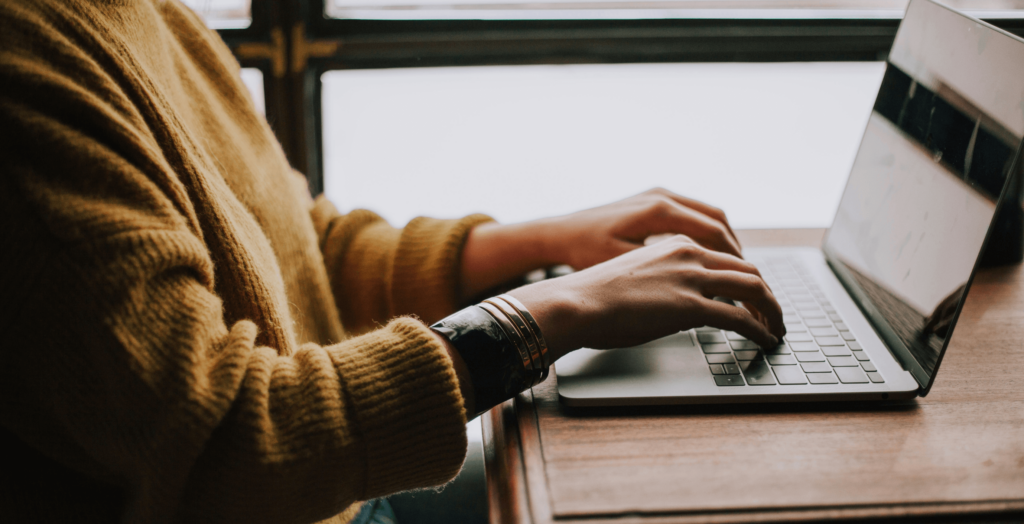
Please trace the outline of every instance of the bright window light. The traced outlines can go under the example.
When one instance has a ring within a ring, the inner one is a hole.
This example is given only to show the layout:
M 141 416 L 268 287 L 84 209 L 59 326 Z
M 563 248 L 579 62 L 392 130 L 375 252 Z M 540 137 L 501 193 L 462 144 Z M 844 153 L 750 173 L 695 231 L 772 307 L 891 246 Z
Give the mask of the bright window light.
M 827 227 L 831 222 L 884 71 L 883 62 L 848 63 L 738 63 L 521 66 L 335 71 L 323 75 L 325 192 L 341 209 L 368 208 L 378 212 L 398 226 L 417 216 L 455 217 L 481 211 L 507 223 L 563 214 L 617 200 L 658 185 L 723 208 L 735 226 L 744 228 Z

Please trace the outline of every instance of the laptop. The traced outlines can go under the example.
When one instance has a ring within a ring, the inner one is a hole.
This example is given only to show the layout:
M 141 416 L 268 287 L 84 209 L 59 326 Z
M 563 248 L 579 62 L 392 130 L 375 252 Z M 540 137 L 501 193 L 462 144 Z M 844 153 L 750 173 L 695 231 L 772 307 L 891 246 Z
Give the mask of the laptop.
M 568 406 L 592 406 L 776 402 L 896 400 L 926 395 L 931 388 L 1000 205 L 1020 206 L 1019 196 L 1007 189 L 1016 181 L 1024 126 L 1024 40 L 929 0 L 912 0 L 895 38 L 880 88 L 832 226 L 820 248 L 761 248 L 744 250 L 744 257 L 756 265 L 782 305 L 787 333 L 779 347 L 763 349 L 738 334 L 708 327 L 681 332 L 640 346 L 604 351 L 581 349 L 555 363 L 559 399 Z

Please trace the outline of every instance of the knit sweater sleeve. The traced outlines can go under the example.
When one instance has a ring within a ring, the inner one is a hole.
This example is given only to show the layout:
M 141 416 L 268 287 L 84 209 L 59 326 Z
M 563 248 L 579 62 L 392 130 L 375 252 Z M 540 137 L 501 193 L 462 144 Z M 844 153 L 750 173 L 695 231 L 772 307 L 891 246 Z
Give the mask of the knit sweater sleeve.
M 169 162 L 182 162 L 165 153 L 170 135 L 157 136 L 137 108 L 144 103 L 126 96 L 115 87 L 130 80 L 103 77 L 98 71 L 112 69 L 82 54 L 52 27 L 9 6 L 0 10 L 0 150 L 4 166 L 0 184 L 0 331 L 4 336 L 0 358 L 0 425 L 58 465 L 68 493 L 26 492 L 16 501 L 9 492 L 0 495 L 5 513 L 27 505 L 36 519 L 55 520 L 64 502 L 76 497 L 76 486 L 113 490 L 124 506 L 95 510 L 119 513 L 123 522 L 310 522 L 337 514 L 355 502 L 402 490 L 443 483 L 456 475 L 466 450 L 464 409 L 449 357 L 421 322 L 402 317 L 375 331 L 334 345 L 295 344 L 267 313 L 269 296 L 283 294 L 253 274 L 275 274 L 276 266 L 259 267 L 246 257 L 211 259 L 211 251 L 231 252 L 212 228 L 230 230 L 237 225 L 217 222 L 219 209 L 230 204 L 201 194 L 213 182 L 179 181 L 202 173 L 177 170 Z M 239 275 L 228 314 L 224 274 Z M 20 483 L 18 470 L 4 470 L 2 486 Z M 67 521 L 89 521 L 89 515 L 79 513 Z
M 322 195 L 316 201 L 311 213 L 320 241 L 334 296 L 346 328 L 353 332 L 361 332 L 383 323 L 397 315 L 416 315 L 429 324 L 457 310 L 458 302 L 461 252 L 469 232 L 475 226 L 493 219 L 477 213 L 458 220 L 443 220 L 420 217 L 411 221 L 402 229 L 394 228 L 378 215 L 367 210 L 356 210 L 343 215 Z

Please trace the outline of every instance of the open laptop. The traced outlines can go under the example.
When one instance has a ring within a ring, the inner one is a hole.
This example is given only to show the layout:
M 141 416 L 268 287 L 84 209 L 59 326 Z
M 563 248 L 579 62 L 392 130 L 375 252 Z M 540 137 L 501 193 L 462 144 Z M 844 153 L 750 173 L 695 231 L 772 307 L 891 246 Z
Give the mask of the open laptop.
M 928 394 L 1001 203 L 1020 206 L 1016 192 L 1007 189 L 1017 176 L 1024 122 L 1024 40 L 929 0 L 912 0 L 895 38 L 878 95 L 835 218 L 821 248 L 762 248 L 745 250 L 744 256 L 758 266 L 783 308 L 788 333 L 780 347 L 764 350 L 738 334 L 707 327 L 683 332 L 637 347 L 603 351 L 583 349 L 560 359 L 555 366 L 560 400 L 569 406 L 904 399 Z

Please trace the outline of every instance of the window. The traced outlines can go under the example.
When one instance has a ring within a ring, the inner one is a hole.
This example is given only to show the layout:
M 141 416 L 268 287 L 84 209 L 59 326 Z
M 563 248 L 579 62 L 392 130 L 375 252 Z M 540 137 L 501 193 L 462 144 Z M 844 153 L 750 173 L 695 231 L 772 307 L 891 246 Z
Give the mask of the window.
M 404 68 L 577 64 L 648 64 L 842 62 L 857 70 L 857 62 L 875 62 L 885 59 L 906 0 L 326 0 L 183 0 L 203 15 L 211 27 L 217 28 L 247 71 L 250 87 L 262 82 L 265 113 L 294 167 L 306 173 L 315 194 L 324 188 L 323 108 L 339 107 L 324 97 L 324 81 L 373 77 L 374 72 L 366 71 L 364 76 L 334 71 L 376 70 L 401 75 Z M 945 0 L 1017 34 L 1024 34 L 1024 0 Z M 331 155 L 346 148 L 332 144 Z M 428 69 L 415 74 L 432 74 Z M 527 72 L 530 68 L 509 70 Z
M 398 226 L 419 215 L 453 217 L 483 211 L 506 223 L 562 214 L 606 203 L 659 185 L 722 207 L 736 227 L 826 227 L 830 224 L 885 68 L 881 62 L 833 62 L 829 63 L 762 63 L 642 64 L 394 69 L 327 72 L 323 77 L 324 115 L 325 192 L 341 209 L 370 208 Z
M 202 17 L 208 26 L 214 29 L 240 29 L 248 27 L 251 23 L 251 0 L 183 0 L 181 1 Z
M 479 19 L 506 20 L 515 19 L 752 19 L 900 19 L 906 7 L 908 0 L 538 0 L 328 0 L 325 4 L 325 14 L 330 17 L 345 19 L 408 20 Z M 1020 0 L 946 0 L 945 4 L 981 18 L 1019 18 L 1024 2 Z

